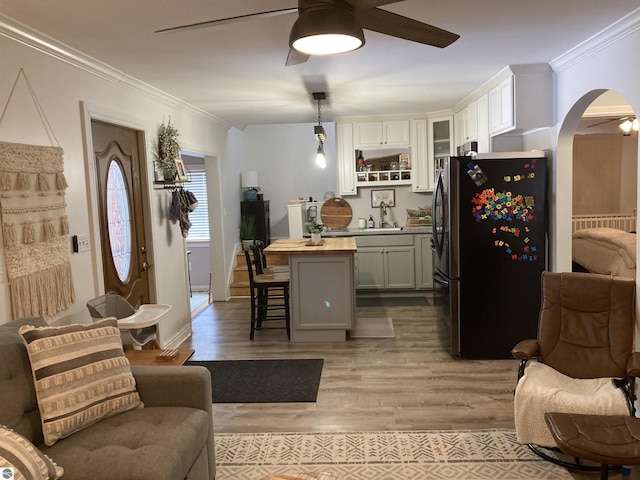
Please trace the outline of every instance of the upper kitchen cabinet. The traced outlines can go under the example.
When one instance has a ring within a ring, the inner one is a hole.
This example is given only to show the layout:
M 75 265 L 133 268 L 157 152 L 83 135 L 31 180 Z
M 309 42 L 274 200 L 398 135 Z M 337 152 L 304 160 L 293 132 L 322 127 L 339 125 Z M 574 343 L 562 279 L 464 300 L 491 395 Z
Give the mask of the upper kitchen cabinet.
M 478 153 L 486 153 L 491 151 L 491 147 L 489 127 L 489 112 L 488 93 L 486 93 L 476 100 L 477 107 L 477 131 Z
M 354 147 L 360 149 L 397 147 L 409 147 L 410 143 L 410 122 L 407 120 L 396 120 L 394 121 L 368 122 L 358 122 L 354 123 Z
M 428 127 L 426 118 L 420 119 L 411 119 L 411 153 L 413 158 L 412 169 L 412 192 L 425 192 L 433 190 L 433 162 L 429 162 L 428 157 Z
M 413 191 L 428 191 L 430 170 L 427 161 L 427 145 L 426 119 L 406 115 L 401 116 L 357 117 L 344 117 L 336 120 L 338 167 L 338 183 L 341 196 L 356 195 L 358 187 L 411 186 Z
M 492 136 L 516 130 L 524 130 L 536 128 L 549 127 L 553 125 L 553 81 L 552 70 L 548 64 L 535 64 L 533 65 L 513 65 L 508 67 L 494 78 L 500 79 L 498 84 L 490 89 L 488 93 L 489 113 L 489 131 Z
M 357 195 L 356 180 L 356 165 L 354 159 L 353 132 L 353 123 L 337 123 L 336 128 L 338 164 L 338 176 L 339 196 Z
M 452 111 L 437 111 L 427 117 L 428 128 L 427 132 L 428 138 L 427 164 L 433 173 L 434 162 L 436 158 L 446 157 L 455 155 L 454 136 L 454 117 Z M 433 174 L 429 173 L 427 191 L 432 191 L 434 181 Z
M 467 105 L 460 111 L 456 113 L 454 117 L 455 145 L 460 146 L 473 141 L 478 141 L 478 104 L 476 100 Z

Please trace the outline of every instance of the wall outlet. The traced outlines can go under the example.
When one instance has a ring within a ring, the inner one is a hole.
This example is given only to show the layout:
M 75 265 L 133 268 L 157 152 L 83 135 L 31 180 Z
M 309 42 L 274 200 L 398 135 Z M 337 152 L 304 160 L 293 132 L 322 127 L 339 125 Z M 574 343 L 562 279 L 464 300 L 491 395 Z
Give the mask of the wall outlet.
M 89 234 L 83 234 L 81 235 L 77 235 L 77 239 L 78 251 L 79 253 L 89 251 L 90 249 L 90 243 Z

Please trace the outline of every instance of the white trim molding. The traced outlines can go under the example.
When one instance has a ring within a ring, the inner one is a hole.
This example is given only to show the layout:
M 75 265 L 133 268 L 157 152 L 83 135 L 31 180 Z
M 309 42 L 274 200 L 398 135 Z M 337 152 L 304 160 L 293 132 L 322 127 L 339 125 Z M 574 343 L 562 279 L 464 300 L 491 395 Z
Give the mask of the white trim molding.
M 79 51 L 5 15 L 0 12 L 0 35 L 4 36 L 15 41 L 73 66 L 108 81 L 160 102 L 173 108 L 182 109 L 205 118 L 227 129 L 231 127 L 230 123 L 180 99 L 129 75 L 109 65 Z
M 598 33 L 574 47 L 550 62 L 552 68 L 556 73 L 570 67 L 584 58 L 592 55 L 640 29 L 640 7 Z

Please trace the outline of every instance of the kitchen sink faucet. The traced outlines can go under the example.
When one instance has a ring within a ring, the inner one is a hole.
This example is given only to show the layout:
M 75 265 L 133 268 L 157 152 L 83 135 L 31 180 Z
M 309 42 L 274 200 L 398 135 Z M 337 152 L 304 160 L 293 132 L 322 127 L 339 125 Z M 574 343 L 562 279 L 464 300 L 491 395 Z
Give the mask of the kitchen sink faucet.
M 382 200 L 380 203 L 380 220 L 379 224 L 380 228 L 385 228 L 385 226 L 390 226 L 390 224 L 384 220 L 384 218 L 387 213 L 386 209 L 387 205 Z

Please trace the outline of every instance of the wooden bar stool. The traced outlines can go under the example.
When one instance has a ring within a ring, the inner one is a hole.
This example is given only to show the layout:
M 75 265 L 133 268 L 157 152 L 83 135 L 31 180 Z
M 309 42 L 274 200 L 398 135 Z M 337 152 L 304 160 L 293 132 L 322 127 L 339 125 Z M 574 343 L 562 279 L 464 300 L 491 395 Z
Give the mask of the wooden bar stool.
M 251 319 L 250 340 L 254 339 L 255 330 L 260 330 L 264 321 L 279 320 L 284 320 L 288 338 L 290 339 L 290 318 L 289 295 L 289 274 L 267 273 L 257 273 L 263 271 L 261 263 L 252 261 L 248 250 L 244 250 L 247 266 L 250 285 L 251 313 Z M 254 265 L 256 269 L 256 273 L 254 275 Z M 269 327 L 272 328 L 283 328 L 281 327 Z
M 263 270 L 259 273 L 265 273 L 269 274 L 273 273 L 282 274 L 289 274 L 289 265 L 280 265 L 268 266 L 266 256 L 263 251 L 265 246 L 261 240 L 255 240 L 251 248 L 254 254 L 254 260 L 256 263 L 256 269 L 258 272 L 258 264 L 260 264 Z M 257 256 L 259 256 L 259 261 L 257 257 Z

